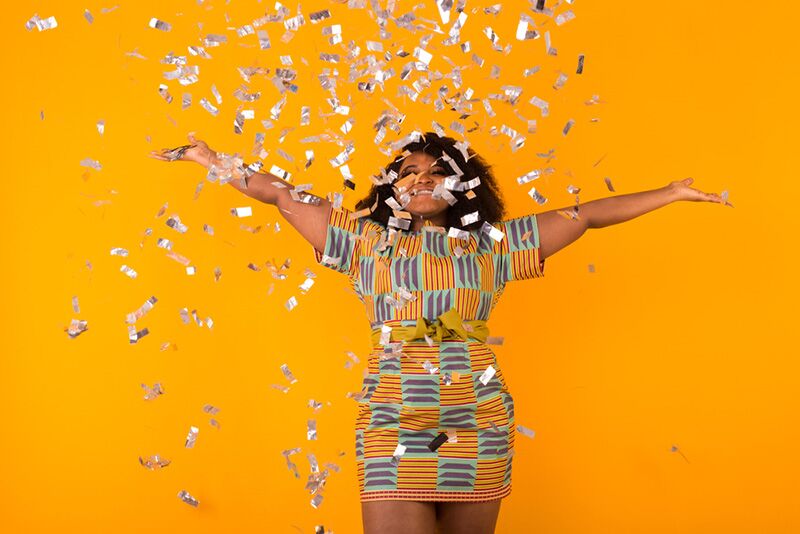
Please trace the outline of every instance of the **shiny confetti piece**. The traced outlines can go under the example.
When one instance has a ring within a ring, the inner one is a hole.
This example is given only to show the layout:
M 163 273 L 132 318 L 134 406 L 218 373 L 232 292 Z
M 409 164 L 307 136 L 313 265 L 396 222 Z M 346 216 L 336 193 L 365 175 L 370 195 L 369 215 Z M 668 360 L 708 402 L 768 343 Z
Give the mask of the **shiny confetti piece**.
M 202 410 L 206 413 L 213 415 L 216 415 L 220 410 L 219 408 L 209 404 L 207 404 L 203 406 Z
M 134 344 L 138 343 L 138 341 L 144 337 L 149 334 L 149 329 L 145 328 L 137 331 L 135 327 L 131 325 L 128 328 L 128 338 L 130 344 Z
M 71 300 L 72 304 L 72 308 L 74 313 L 80 313 L 80 311 L 79 300 L 77 296 L 73 296 Z
M 156 18 L 151 18 L 148 24 L 150 28 L 156 29 L 167 32 L 171 31 L 171 24 L 160 20 Z
M 487 385 L 490 380 L 495 376 L 496 372 L 495 368 L 491 365 L 489 365 L 479 378 L 479 380 L 483 385 Z
M 196 267 L 194 266 L 187 266 L 186 269 L 186 274 L 189 276 L 194 276 L 196 273 Z
M 540 205 L 544 205 L 547 201 L 547 199 L 538 192 L 535 187 L 532 187 L 528 194 L 532 198 Z
M 96 126 L 97 130 L 100 135 L 104 135 L 105 127 L 105 120 L 101 119 L 97 121 Z
M 307 420 L 307 440 L 317 440 L 317 426 L 315 420 Z
M 566 136 L 569 132 L 572 127 L 575 123 L 574 119 L 569 119 L 565 125 L 562 131 L 562 135 Z
M 80 165 L 83 167 L 92 168 L 99 171 L 102 167 L 99 161 L 89 158 L 85 158 L 81 160 Z
M 322 21 L 331 17 L 330 11 L 326 9 L 308 14 L 312 24 L 316 24 Z
M 316 412 L 323 407 L 323 403 L 315 401 L 314 399 L 310 399 L 308 403 L 308 407 L 311 407 Z
M 90 11 L 87 9 L 85 9 L 84 12 L 84 17 L 90 25 L 91 24 L 92 24 L 94 20 L 94 18 Z
M 583 74 L 585 54 L 579 54 L 578 59 L 577 67 L 576 70 L 576 74 Z
M 259 49 L 264 50 L 269 49 L 271 46 L 270 40 L 268 34 L 265 30 L 258 30 L 257 36 L 259 43 Z
M 158 238 L 157 241 L 157 247 L 162 248 L 166 250 L 171 250 L 172 248 L 172 243 L 170 240 L 163 238 Z
M 468 241 L 470 236 L 469 232 L 457 228 L 451 227 L 448 231 L 448 237 L 461 240 Z
M 160 84 L 158 90 L 159 93 L 162 97 L 168 104 L 172 102 L 173 98 L 171 94 L 170 94 L 168 90 L 168 86 L 164 84 Z
M 290 384 L 293 384 L 297 382 L 297 380 L 289 369 L 287 364 L 282 364 L 280 368 L 283 374 Z
M 110 252 L 110 255 L 115 256 L 127 257 L 129 253 L 127 249 L 121 248 L 112 248 Z
M 560 14 L 555 17 L 556 26 L 560 26 L 571 20 L 575 19 L 575 15 L 570 9 Z
M 292 296 L 286 301 L 285 306 L 288 311 L 292 311 L 298 304 L 296 297 Z
M 406 446 L 398 443 L 392 456 L 391 463 L 395 467 L 398 465 L 401 458 L 406 452 Z
M 145 303 L 133 312 L 127 314 L 126 319 L 127 324 L 132 325 L 140 319 L 154 307 L 158 300 L 155 296 L 151 296 L 150 298 L 145 301 Z
M 74 339 L 84 332 L 88 331 L 88 322 L 85 320 L 72 319 L 69 327 L 65 329 L 70 339 Z
M 492 239 L 497 242 L 501 242 L 505 236 L 503 232 L 487 222 L 484 221 L 481 230 L 482 233 L 489 236 Z
M 199 507 L 199 501 L 188 493 L 187 491 L 182 490 L 178 493 L 177 497 L 187 504 L 195 507 Z
M 194 426 L 190 426 L 190 428 L 186 438 L 185 444 L 185 448 L 193 448 L 196 442 L 197 437 L 200 429 Z
M 214 116 L 218 115 L 219 111 L 215 106 L 204 97 L 200 99 L 200 105 L 207 111 Z M 169 100 L 171 102 L 171 96 Z
M 447 442 L 450 443 L 458 443 L 457 434 L 457 430 L 455 429 L 448 429 L 446 433 L 447 437 Z
M 239 218 L 248 217 L 252 216 L 252 207 L 247 206 L 243 207 L 232 208 L 230 211 L 232 215 Z
M 478 222 L 479 218 L 479 211 L 475 211 L 465 215 L 461 217 L 460 221 L 463 226 L 467 226 L 474 223 Z
M 166 221 L 166 225 L 171 228 L 175 229 L 178 233 L 187 233 L 188 229 L 185 224 L 182 223 L 178 215 L 171 215 Z
M 161 458 L 159 455 L 152 455 L 145 458 L 139 457 L 139 461 L 142 466 L 146 468 L 151 470 L 155 470 L 163 468 L 168 466 L 171 462 L 170 460 Z
M 534 438 L 535 434 L 533 430 L 528 428 L 521 425 L 516 425 L 516 430 L 521 434 L 529 438 Z
M 611 181 L 609 177 L 605 177 L 604 180 L 607 187 L 610 192 L 615 192 L 615 190 Z
M 323 495 L 321 494 L 316 494 L 312 499 L 310 503 L 313 508 L 317 509 L 321 504 L 323 499 Z
M 448 441 L 448 437 L 446 433 L 440 433 L 437 437 L 432 440 L 428 445 L 430 451 L 434 452 L 443 444 Z
M 41 32 L 47 30 L 56 28 L 58 26 L 58 22 L 54 16 L 51 16 L 45 19 L 41 19 L 38 15 L 34 14 L 32 18 L 27 21 L 25 26 L 28 31 L 30 31 L 34 28 Z
M 128 266 L 123 264 L 120 268 L 120 271 L 130 278 L 132 279 L 136 279 L 138 275 L 137 271 L 136 271 L 132 268 Z
M 144 399 L 149 401 L 155 399 L 159 396 L 164 394 L 164 391 L 160 383 L 156 383 L 151 387 L 153 388 L 149 387 L 145 384 L 140 384 L 145 391 Z

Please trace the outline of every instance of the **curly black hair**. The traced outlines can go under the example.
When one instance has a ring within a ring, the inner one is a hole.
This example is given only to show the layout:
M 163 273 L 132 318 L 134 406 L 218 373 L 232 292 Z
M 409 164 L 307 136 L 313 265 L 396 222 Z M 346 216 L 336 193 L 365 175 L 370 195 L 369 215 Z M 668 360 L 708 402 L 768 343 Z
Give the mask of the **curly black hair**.
M 505 206 L 497 183 L 490 166 L 485 160 L 470 148 L 466 148 L 469 158 L 465 161 L 463 154 L 456 145 L 457 141 L 451 137 L 441 136 L 434 132 L 426 132 L 402 147 L 401 153 L 383 169 L 386 174 L 399 173 L 406 151 L 411 153 L 420 151 L 440 159 L 444 153 L 454 160 L 463 173 L 459 181 L 464 182 L 480 177 L 480 184 L 471 190 L 476 194 L 473 199 L 468 198 L 465 191 L 449 191 L 458 201 L 447 209 L 447 226 L 467 230 L 479 229 L 484 221 L 491 224 L 501 221 L 505 214 Z M 356 204 L 357 211 L 371 207 L 378 199 L 377 208 L 367 217 L 386 227 L 393 210 L 384 201 L 394 197 L 394 186 L 389 183 L 381 185 L 373 184 L 367 196 Z M 478 221 L 467 225 L 460 224 L 462 216 L 479 211 Z

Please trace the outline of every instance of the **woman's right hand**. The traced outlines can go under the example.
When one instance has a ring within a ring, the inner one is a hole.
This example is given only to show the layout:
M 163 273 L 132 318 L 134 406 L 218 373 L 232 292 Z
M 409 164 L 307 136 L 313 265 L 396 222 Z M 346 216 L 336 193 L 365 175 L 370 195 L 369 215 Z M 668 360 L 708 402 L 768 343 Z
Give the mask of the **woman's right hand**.
M 207 168 L 213 163 L 218 162 L 217 153 L 208 146 L 205 142 L 194 137 L 194 133 L 189 133 L 188 138 L 190 145 L 169 149 L 163 149 L 159 151 L 151 151 L 150 156 L 161 161 L 190 161 L 195 162 Z

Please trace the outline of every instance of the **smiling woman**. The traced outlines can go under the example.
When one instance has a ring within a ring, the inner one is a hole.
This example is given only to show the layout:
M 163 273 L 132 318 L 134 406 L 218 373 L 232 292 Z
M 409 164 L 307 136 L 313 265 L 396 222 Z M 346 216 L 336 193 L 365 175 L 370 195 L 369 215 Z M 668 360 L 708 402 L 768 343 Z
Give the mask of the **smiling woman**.
M 491 168 L 484 160 L 463 142 L 428 131 L 404 146 L 402 151 L 381 173 L 366 197 L 356 204 L 357 210 L 374 208 L 368 218 L 386 227 L 394 209 L 385 201 L 395 198 L 403 205 L 403 193 L 409 194 L 408 200 L 413 202 L 416 195 L 410 188 L 414 183 L 410 176 L 427 173 L 433 181 L 430 186 L 432 194 L 437 184 L 443 184 L 444 193 L 440 195 L 433 194 L 438 205 L 445 207 L 438 220 L 431 222 L 443 227 L 473 230 L 480 228 L 483 221 L 494 223 L 501 221 L 505 213 L 504 203 Z M 455 187 L 444 187 L 445 178 L 454 178 Z M 405 207 L 413 215 L 415 206 L 423 207 L 421 203 L 414 203 Z M 477 217 L 463 219 L 476 211 Z M 413 226 L 421 225 L 421 221 L 415 220 Z

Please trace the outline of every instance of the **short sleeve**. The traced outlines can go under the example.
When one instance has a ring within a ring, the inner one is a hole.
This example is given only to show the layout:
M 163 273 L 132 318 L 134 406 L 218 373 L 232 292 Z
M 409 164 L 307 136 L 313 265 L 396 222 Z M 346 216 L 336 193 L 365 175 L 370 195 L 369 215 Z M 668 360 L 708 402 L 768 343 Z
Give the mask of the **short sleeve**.
M 335 209 L 331 206 L 327 224 L 325 248 L 322 253 L 314 249 L 315 259 L 319 264 L 352 277 L 358 276 L 360 259 L 362 247 L 362 234 L 364 226 L 364 218 L 353 219 L 349 216 L 353 213 L 345 208 Z
M 540 242 L 536 214 L 525 216 L 501 222 L 496 225 L 505 235 L 495 246 L 495 265 L 498 282 L 503 283 L 513 281 L 544 277 L 545 260 L 540 256 Z

